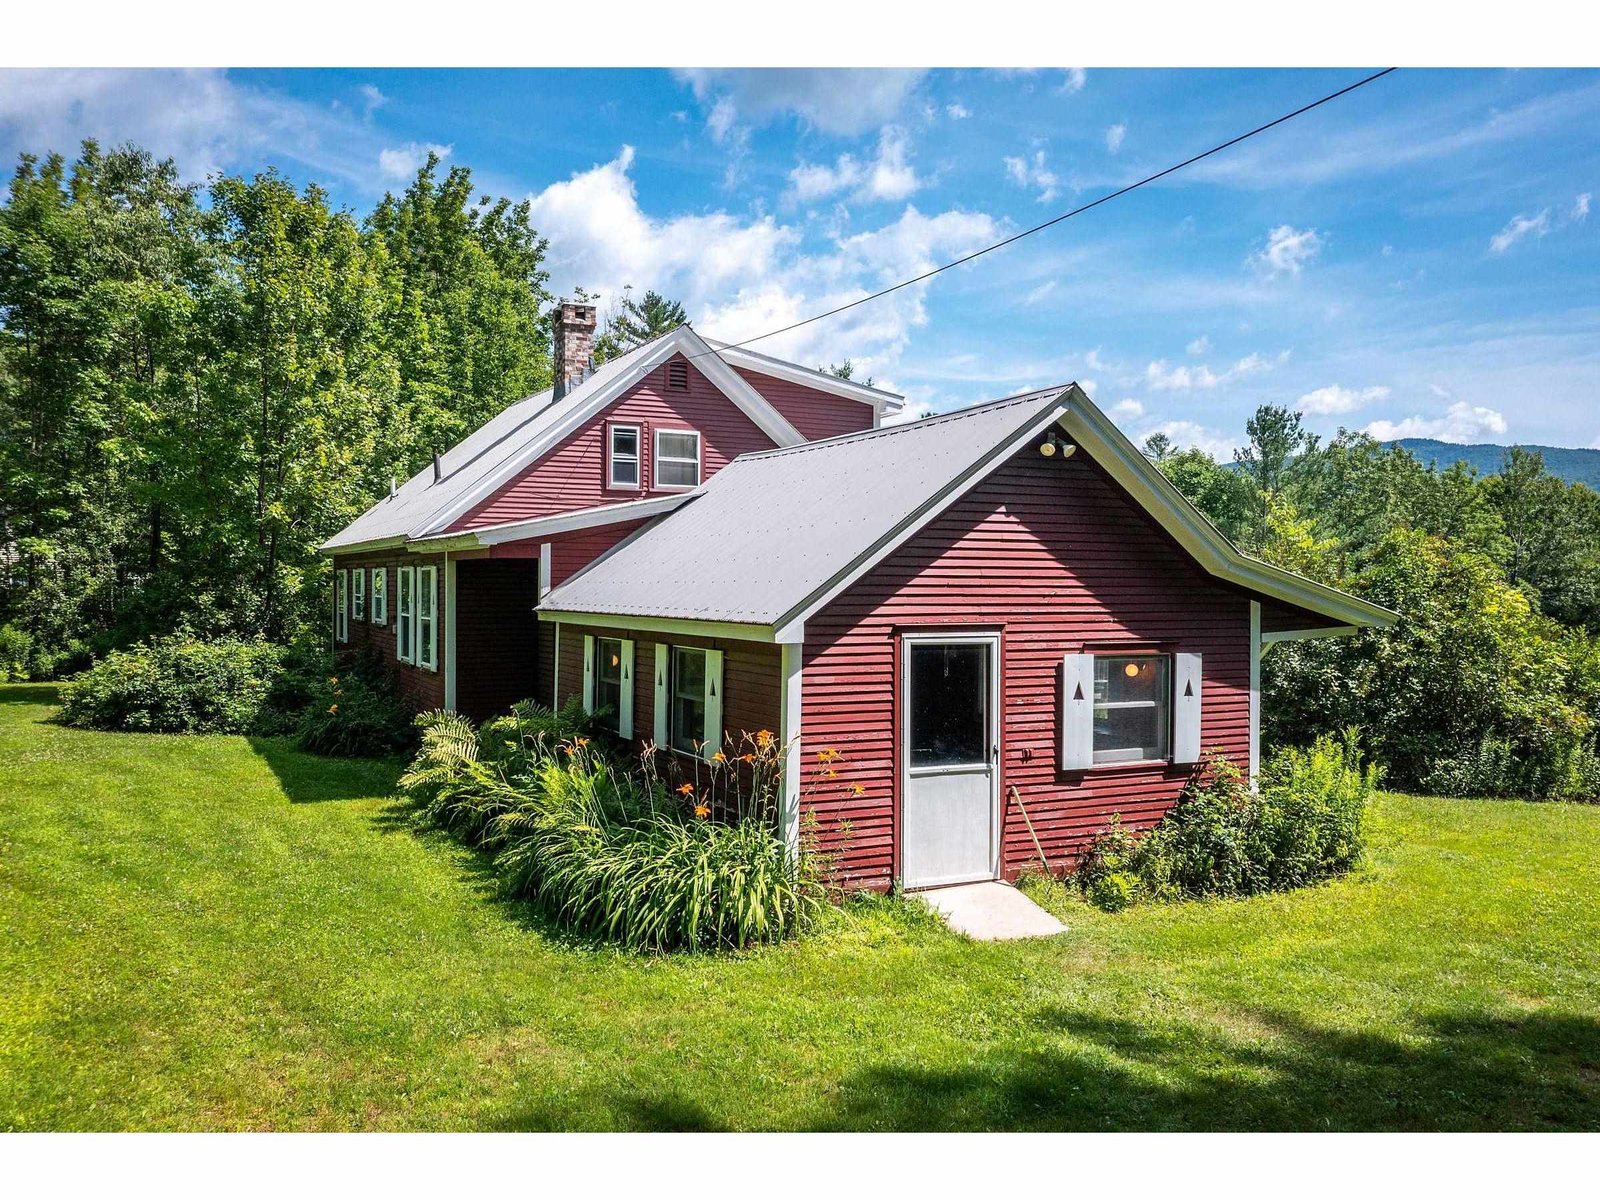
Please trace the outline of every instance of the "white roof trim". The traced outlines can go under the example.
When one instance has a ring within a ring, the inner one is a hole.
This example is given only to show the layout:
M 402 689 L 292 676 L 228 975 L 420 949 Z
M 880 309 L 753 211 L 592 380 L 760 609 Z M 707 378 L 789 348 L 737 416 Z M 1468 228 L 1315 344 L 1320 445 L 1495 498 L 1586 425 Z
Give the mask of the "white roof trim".
M 538 619 L 561 624 L 577 624 L 597 626 L 601 628 L 665 634 L 671 634 L 767 643 L 776 641 L 772 627 L 758 624 L 721 621 L 704 621 L 691 618 L 662 618 L 576 611 L 535 609 Z
M 356 543 L 332 545 L 326 542 L 318 546 L 318 552 L 327 555 L 347 555 L 374 552 L 379 550 L 399 548 L 405 545 L 406 539 L 403 535 L 392 535 Z
M 443 546 L 489 546 L 556 535 L 606 525 L 651 518 L 672 511 L 692 497 L 692 490 L 669 495 L 569 511 L 545 516 L 434 535 L 412 540 L 411 547 L 420 551 L 439 549 Z
M 936 516 L 969 491 L 1041 431 L 1061 418 L 1065 410 L 1059 394 L 1044 399 L 1045 408 L 1032 410 L 1027 421 L 1015 432 L 997 444 L 981 459 L 953 480 L 855 559 L 774 622 L 777 642 L 804 640 L 803 628 L 807 619 L 862 577 Z
M 895 413 L 903 408 L 904 395 L 843 379 L 828 372 L 816 370 L 740 347 L 731 346 L 710 338 L 703 339 L 726 361 L 753 371 L 871 405 L 876 411 Z
M 495 470 L 485 475 L 472 489 L 453 498 L 410 531 L 410 537 L 419 538 L 435 534 L 495 492 L 600 413 L 661 363 L 680 351 L 694 361 L 699 371 L 781 448 L 806 441 L 787 419 L 730 367 L 686 324 L 650 344 L 631 367 L 589 395 L 569 398 L 570 410 L 562 420 L 509 456 Z
M 1175 540 L 1211 574 L 1253 591 L 1323 615 L 1340 625 L 1392 627 L 1399 615 L 1391 610 L 1243 554 L 1088 399 L 1075 384 L 1063 427 Z

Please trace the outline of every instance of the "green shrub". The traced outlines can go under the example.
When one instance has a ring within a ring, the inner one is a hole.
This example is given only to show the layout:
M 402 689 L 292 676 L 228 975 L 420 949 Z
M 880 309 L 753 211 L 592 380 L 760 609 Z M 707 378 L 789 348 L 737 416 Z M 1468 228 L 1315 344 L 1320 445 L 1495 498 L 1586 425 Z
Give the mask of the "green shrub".
M 209 642 L 177 637 L 113 652 L 68 683 L 61 717 L 66 723 L 86 728 L 160 732 L 250 732 L 256 727 L 281 666 L 282 649 L 263 642 L 225 640 Z
M 27 631 L 12 624 L 0 625 L 0 682 L 10 682 L 25 681 L 31 677 L 34 646 L 34 639 Z
M 364 654 L 338 669 L 329 658 L 310 664 L 326 673 L 313 676 L 298 671 L 289 676 L 275 698 L 283 705 L 300 705 L 295 724 L 296 742 L 300 749 L 323 755 L 352 757 L 385 755 L 415 746 L 415 732 L 406 712 L 394 695 L 392 676 L 376 654 Z
M 1364 847 L 1364 818 L 1380 775 L 1374 766 L 1364 765 L 1353 729 L 1341 739 L 1320 738 L 1308 749 L 1281 749 L 1263 765 L 1257 789 L 1251 790 L 1236 767 L 1225 758 L 1211 757 L 1169 813 L 1141 838 L 1130 834 L 1116 816 L 1085 852 L 1076 874 L 1079 885 L 1090 902 L 1113 911 L 1140 900 L 1237 897 L 1301 887 L 1341 874 L 1358 862 Z
M 454 714 L 435 713 L 419 718 L 423 746 L 401 783 L 429 822 L 455 831 L 490 852 L 507 893 L 534 900 L 562 924 L 637 948 L 655 950 L 742 947 L 795 933 L 815 917 L 827 895 L 812 855 L 795 855 L 777 832 L 767 779 L 781 770 L 782 750 L 769 735 L 730 747 L 698 780 L 669 791 L 653 766 L 624 770 L 584 732 L 590 718 L 575 705 L 558 712 L 525 703 L 479 729 Z M 712 819 L 714 809 L 738 815 L 727 821 Z

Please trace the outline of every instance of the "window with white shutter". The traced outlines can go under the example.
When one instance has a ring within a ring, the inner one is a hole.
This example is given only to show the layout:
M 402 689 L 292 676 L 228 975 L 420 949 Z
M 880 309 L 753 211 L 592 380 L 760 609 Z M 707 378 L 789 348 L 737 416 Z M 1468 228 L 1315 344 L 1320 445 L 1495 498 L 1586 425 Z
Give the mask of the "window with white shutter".
M 334 615 L 335 637 L 338 642 L 348 642 L 348 570 L 342 569 L 335 573 Z
M 366 620 L 366 570 L 358 569 L 353 572 L 351 583 L 352 617 L 356 620 Z
M 1062 673 L 1062 722 L 1061 767 L 1068 771 L 1086 770 L 1096 766 L 1151 762 L 1191 763 L 1200 760 L 1202 656 L 1190 652 L 1171 655 L 1151 653 L 1107 654 L 1081 653 L 1064 655 Z
M 417 568 L 415 642 L 417 653 L 417 665 L 429 670 L 437 670 L 436 612 L 437 608 L 437 568 L 432 566 Z
M 382 626 L 387 623 L 388 614 L 387 601 L 387 569 L 380 567 L 372 569 L 371 592 L 371 622 Z

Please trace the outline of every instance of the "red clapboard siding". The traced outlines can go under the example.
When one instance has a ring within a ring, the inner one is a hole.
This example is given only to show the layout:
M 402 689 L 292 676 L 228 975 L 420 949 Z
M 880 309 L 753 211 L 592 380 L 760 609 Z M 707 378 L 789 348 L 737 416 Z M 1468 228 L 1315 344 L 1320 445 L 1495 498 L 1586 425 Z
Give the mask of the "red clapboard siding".
M 336 657 L 346 661 L 362 648 L 371 648 L 392 673 L 395 695 L 409 711 L 420 712 L 444 707 L 444 678 L 447 648 L 444 639 L 446 590 L 444 560 L 441 554 L 415 554 L 402 550 L 334 557 L 335 571 L 342 569 L 368 571 L 366 615 L 363 619 L 349 618 L 349 643 L 335 643 Z M 397 568 L 401 566 L 429 566 L 437 567 L 436 630 L 438 669 L 432 671 L 400 662 L 396 657 Z M 371 573 L 373 569 L 385 570 L 388 607 L 386 624 L 379 625 L 371 622 Z
M 610 407 L 450 526 L 452 530 L 468 529 L 670 493 L 652 489 L 655 430 L 698 430 L 702 436 L 702 479 L 707 478 L 740 454 L 773 448 L 774 442 L 690 362 L 688 390 L 669 389 L 665 362 Z M 609 422 L 641 425 L 641 475 L 645 488 L 617 489 L 606 488 L 606 430 Z M 681 354 L 669 362 L 688 362 Z
M 1063 654 L 1123 646 L 1200 652 L 1203 656 L 1202 743 L 1245 763 L 1249 744 L 1249 595 L 1206 576 L 1083 452 L 1068 461 L 1043 459 L 1030 448 L 1013 458 L 807 623 L 804 663 L 802 744 L 809 774 L 821 748 L 839 749 L 838 778 L 811 796 L 823 848 L 835 854 L 849 883 L 887 888 L 896 870 L 895 660 L 900 629 L 918 625 L 1002 628 L 1002 792 L 1016 785 L 1054 870 L 1066 866 L 1115 811 L 1133 828 L 1146 828 L 1161 817 L 1181 792 L 1190 768 L 1107 768 L 1072 774 L 1059 772 L 1060 666 Z M 1002 871 L 1011 876 L 1039 859 L 1021 812 L 1004 800 Z
M 873 423 L 873 406 L 868 404 L 750 370 L 738 369 L 739 375 L 776 408 L 807 440 L 817 440 L 871 428 Z

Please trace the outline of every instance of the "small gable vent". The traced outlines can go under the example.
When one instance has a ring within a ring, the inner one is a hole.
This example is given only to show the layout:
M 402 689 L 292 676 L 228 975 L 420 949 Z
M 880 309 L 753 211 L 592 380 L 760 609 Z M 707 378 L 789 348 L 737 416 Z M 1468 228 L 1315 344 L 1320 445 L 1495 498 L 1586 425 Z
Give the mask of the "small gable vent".
M 689 382 L 689 372 L 688 363 L 681 361 L 672 361 L 667 364 L 667 383 L 670 390 L 688 390 Z

